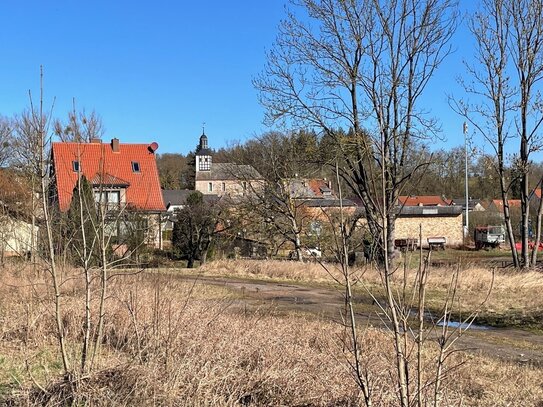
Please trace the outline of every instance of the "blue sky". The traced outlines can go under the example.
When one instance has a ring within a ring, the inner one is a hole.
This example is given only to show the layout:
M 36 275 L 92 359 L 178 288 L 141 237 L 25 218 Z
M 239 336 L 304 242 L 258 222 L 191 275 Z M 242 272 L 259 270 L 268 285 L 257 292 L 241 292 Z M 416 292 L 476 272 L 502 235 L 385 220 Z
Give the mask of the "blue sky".
M 21 112 L 28 104 L 28 89 L 32 90 L 36 99 L 39 89 L 39 66 L 44 65 L 45 98 L 49 105 L 55 97 L 54 116 L 63 118 L 71 108 L 74 97 L 78 109 L 95 110 L 102 118 L 106 129 L 105 140 L 116 136 L 123 142 L 159 142 L 159 153 L 172 152 L 188 153 L 196 145 L 204 121 L 212 148 L 225 146 L 234 141 L 243 141 L 267 130 L 262 123 L 263 113 L 250 80 L 261 71 L 265 62 L 265 50 L 271 48 L 280 19 L 284 16 L 284 0 L 180 1 L 92 1 L 4 1 L 1 7 L 0 42 L 2 57 L 0 68 L 0 114 L 8 116 Z M 453 42 L 456 49 L 433 79 L 424 100 L 429 110 L 443 122 L 444 148 L 463 144 L 461 129 L 462 119 L 451 111 L 447 103 L 447 93 L 459 93 L 454 77 L 463 73 L 462 58 L 469 57 L 470 50 L 465 27 L 461 27 Z

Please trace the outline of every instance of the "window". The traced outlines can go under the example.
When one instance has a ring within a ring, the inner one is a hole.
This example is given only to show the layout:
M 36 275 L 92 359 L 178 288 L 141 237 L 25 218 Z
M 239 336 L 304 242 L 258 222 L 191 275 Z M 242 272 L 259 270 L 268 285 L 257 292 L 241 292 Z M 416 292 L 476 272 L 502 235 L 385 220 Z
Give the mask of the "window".
M 120 191 L 95 191 L 94 196 L 95 194 L 95 200 L 97 203 L 108 204 L 106 205 L 117 206 L 120 202 Z
M 246 191 L 247 189 L 247 183 L 248 182 L 244 181 L 242 183 L 243 190 Z
M 198 169 L 201 171 L 210 171 L 211 167 L 211 163 L 212 161 L 211 156 L 203 156 L 198 159 L 199 167 Z
M 222 192 L 225 192 L 226 190 L 226 183 L 224 182 L 222 182 Z
M 81 171 L 81 167 L 80 162 L 76 160 L 77 161 L 72 161 L 72 167 L 74 172 L 78 172 Z
M 133 161 L 132 162 L 132 171 L 136 173 L 139 173 L 140 171 L 140 166 L 139 162 Z
M 107 202 L 111 204 L 118 204 L 120 200 L 120 192 L 118 191 L 109 191 L 107 194 Z
M 214 183 L 210 182 L 208 184 L 208 192 L 213 192 L 213 184 Z

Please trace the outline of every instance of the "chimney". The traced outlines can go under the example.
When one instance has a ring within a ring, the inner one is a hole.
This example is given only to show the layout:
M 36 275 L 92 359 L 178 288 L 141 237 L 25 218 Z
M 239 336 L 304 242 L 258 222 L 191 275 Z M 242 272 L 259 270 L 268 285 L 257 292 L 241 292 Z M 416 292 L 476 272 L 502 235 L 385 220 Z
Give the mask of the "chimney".
M 111 144 L 112 150 L 115 154 L 116 153 L 120 152 L 119 140 L 118 138 L 114 138 L 111 140 Z
M 99 138 L 91 138 L 90 141 L 90 143 L 100 143 L 103 141 Z

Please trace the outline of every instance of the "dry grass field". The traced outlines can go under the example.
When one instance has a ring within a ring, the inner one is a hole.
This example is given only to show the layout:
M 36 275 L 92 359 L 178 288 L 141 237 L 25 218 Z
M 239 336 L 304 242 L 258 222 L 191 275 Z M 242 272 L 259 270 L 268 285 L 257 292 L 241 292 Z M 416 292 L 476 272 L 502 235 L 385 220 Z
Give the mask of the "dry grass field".
M 22 267 L 0 269 L 0 405 L 187 406 L 362 406 L 360 395 L 349 368 L 350 346 L 342 326 L 332 322 L 299 314 L 278 314 L 268 308 L 248 312 L 239 307 L 236 294 L 223 288 L 183 281 L 168 273 L 126 275 L 110 280 L 104 339 L 92 373 L 67 386 L 61 379 L 62 366 L 56 342 L 51 289 L 46 275 L 37 275 Z M 447 368 L 454 368 L 447 374 L 440 400 L 442 406 L 543 406 L 542 369 L 534 367 L 505 362 L 475 354 L 458 352 L 451 355 L 446 364 Z M 397 406 L 393 343 L 387 332 L 377 329 L 365 329 L 358 333 L 362 351 L 362 364 L 370 379 L 375 406 Z M 331 280 L 317 265 L 274 262 L 216 262 L 205 266 L 205 273 L 231 274 L 324 283 Z M 78 270 L 65 270 L 63 276 L 62 319 L 68 342 L 70 361 L 76 367 L 80 354 L 84 307 L 82 279 Z M 535 304 L 541 281 L 538 276 L 496 276 L 494 289 L 505 296 L 507 291 L 516 288 L 516 292 L 492 303 L 496 309 L 506 309 L 517 294 L 522 305 Z M 490 278 L 482 271 L 470 271 L 461 287 L 476 294 L 485 288 Z M 434 372 L 435 346 L 429 343 L 424 355 L 424 375 L 429 381 Z M 430 280 L 431 287 L 439 292 L 448 278 L 446 271 L 436 271 Z M 364 275 L 368 283 L 377 284 L 379 276 L 368 270 Z M 94 314 L 98 303 L 94 298 L 92 305 Z M 433 394 L 425 394 L 431 402 Z
M 454 305 L 454 311 L 459 317 L 478 311 L 477 323 L 495 326 L 519 327 L 543 332 L 543 272 L 519 272 L 509 269 L 500 269 L 490 270 L 470 265 L 466 268 L 459 268 L 457 298 Z M 330 284 L 334 282 L 334 278 L 341 279 L 340 270 L 331 264 L 327 271 L 319 264 L 314 262 L 302 263 L 287 261 L 267 261 L 263 262 L 247 261 L 220 260 L 206 264 L 197 271 L 210 275 L 293 281 L 310 284 Z M 430 309 L 438 313 L 442 307 L 456 269 L 451 267 L 438 267 L 429 269 L 427 289 L 428 289 L 427 302 Z M 353 268 L 353 274 L 359 281 L 355 286 L 355 290 L 362 294 L 369 292 L 378 297 L 381 292 L 381 278 L 379 272 L 373 267 Z M 416 276 L 416 270 L 410 269 L 406 272 L 407 287 L 413 286 Z M 404 269 L 399 269 L 395 272 L 394 280 L 400 289 L 404 279 Z

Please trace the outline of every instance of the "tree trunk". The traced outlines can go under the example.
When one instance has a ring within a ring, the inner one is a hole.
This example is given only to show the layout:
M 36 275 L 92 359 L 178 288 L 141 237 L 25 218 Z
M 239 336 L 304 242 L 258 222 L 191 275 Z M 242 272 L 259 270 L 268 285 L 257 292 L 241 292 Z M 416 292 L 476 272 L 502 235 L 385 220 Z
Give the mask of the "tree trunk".
M 529 245 L 529 212 L 528 189 L 528 177 L 525 172 L 522 177 L 521 184 L 521 210 L 522 214 L 521 219 L 521 223 L 522 257 L 522 268 L 530 268 Z
M 386 236 L 387 242 L 387 249 L 386 254 L 390 267 L 393 267 L 394 263 L 395 255 L 394 236 L 395 238 L 395 222 L 396 216 L 394 210 L 394 206 L 392 206 L 393 209 L 389 210 L 387 217 L 387 232 Z
M 187 268 L 191 268 L 190 269 L 194 268 L 194 256 L 190 255 L 187 260 Z
M 301 234 L 298 227 L 296 219 L 297 218 L 291 217 L 291 220 L 292 230 L 294 234 L 294 242 L 293 242 L 295 246 L 296 260 L 300 262 L 304 261 L 303 260 L 303 254 L 301 240 Z
M 542 224 L 543 206 L 543 196 L 540 196 L 539 201 L 537 216 L 536 231 L 536 237 L 531 257 L 531 267 L 535 266 L 537 261 L 537 257 L 540 241 L 541 243 L 541 228 Z M 542 185 L 541 181 L 539 185 Z
M 511 219 L 510 214 L 507 193 L 507 189 L 505 185 L 504 172 L 500 166 L 500 186 L 502 198 L 503 206 L 504 221 L 506 228 L 512 256 L 513 266 L 518 269 L 520 265 L 519 263 L 518 256 L 515 245 L 515 240 L 511 223 Z M 500 159 L 500 156 L 497 157 Z

